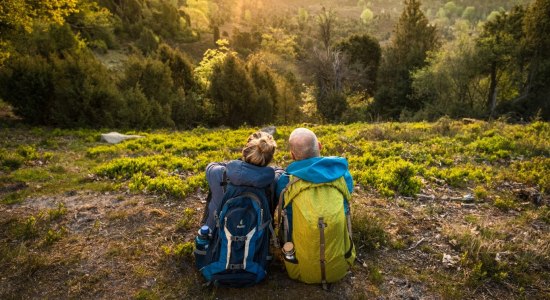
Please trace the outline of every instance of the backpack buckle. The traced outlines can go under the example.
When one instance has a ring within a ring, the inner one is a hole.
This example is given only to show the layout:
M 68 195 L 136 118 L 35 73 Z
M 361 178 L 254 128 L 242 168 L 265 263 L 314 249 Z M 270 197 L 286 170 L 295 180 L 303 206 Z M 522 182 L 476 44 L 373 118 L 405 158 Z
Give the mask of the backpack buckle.
M 229 264 L 227 268 L 227 269 L 232 270 L 239 270 L 244 269 L 244 265 L 242 264 Z
M 246 241 L 247 239 L 247 237 L 245 236 L 231 236 L 231 241 L 242 242 Z

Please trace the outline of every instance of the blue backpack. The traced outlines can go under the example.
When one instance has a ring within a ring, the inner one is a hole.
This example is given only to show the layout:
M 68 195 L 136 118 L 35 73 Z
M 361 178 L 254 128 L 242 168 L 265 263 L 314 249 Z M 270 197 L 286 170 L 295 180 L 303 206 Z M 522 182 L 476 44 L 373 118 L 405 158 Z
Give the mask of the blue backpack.
M 237 186 L 232 184 L 227 180 L 224 171 L 224 182 L 221 184 L 226 186 L 225 192 L 220 207 L 213 212 L 217 223 L 212 230 L 207 248 L 203 251 L 195 250 L 196 265 L 207 281 L 217 286 L 240 287 L 247 287 L 260 282 L 266 277 L 268 264 L 271 260 L 269 245 L 270 235 L 273 231 L 270 207 L 266 194 L 270 193 L 269 188 L 264 189 L 247 186 Z

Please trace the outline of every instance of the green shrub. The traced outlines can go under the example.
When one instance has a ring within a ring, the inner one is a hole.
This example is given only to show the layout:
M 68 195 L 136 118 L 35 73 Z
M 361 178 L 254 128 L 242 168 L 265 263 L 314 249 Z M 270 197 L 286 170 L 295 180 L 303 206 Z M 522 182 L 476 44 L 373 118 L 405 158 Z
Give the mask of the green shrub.
M 418 168 L 411 163 L 401 160 L 396 160 L 398 161 L 388 163 L 378 168 L 378 178 L 377 187 L 382 190 L 384 190 L 388 188 L 402 195 L 408 196 L 412 196 L 418 193 L 422 186 L 421 180 L 416 176 L 418 172 Z
M 37 125 L 44 125 L 50 123 L 49 113 L 54 93 L 53 68 L 46 59 L 37 55 L 32 56 L 17 56 L 7 61 L 4 67 L 0 69 L 0 98 L 9 103 L 13 108 L 16 115 L 21 117 L 27 123 Z
M 115 84 L 112 74 L 105 66 L 92 55 L 86 52 L 75 54 L 66 53 L 62 59 L 53 58 L 54 74 L 54 97 L 49 103 L 50 107 L 49 114 L 51 124 L 63 127 L 111 127 L 125 125 L 123 121 L 119 118 L 118 113 L 124 105 L 123 99 Z
M 61 227 L 61 229 L 57 230 L 49 229 L 46 233 L 45 237 L 44 238 L 44 244 L 46 245 L 50 245 L 59 240 L 66 234 L 67 230 L 65 227 Z
M 488 191 L 482 186 L 477 186 L 474 190 L 474 194 L 476 198 L 476 199 L 483 200 L 487 199 L 488 195 Z
M 52 220 L 57 220 L 59 219 L 67 213 L 67 208 L 66 208 L 64 203 L 63 202 L 59 202 L 56 209 L 52 209 L 48 210 L 49 219 Z
M 516 206 L 516 204 L 513 199 L 512 199 L 508 197 L 504 197 L 496 196 L 496 197 L 493 203 L 494 206 L 504 211 L 508 211 L 515 208 Z
M 180 259 L 185 259 L 189 260 L 192 259 L 193 255 L 194 247 L 194 243 L 192 242 L 187 242 L 183 243 L 179 243 L 172 246 L 161 246 L 161 249 L 165 255 L 175 257 L 173 258 Z
M 13 171 L 19 169 L 24 163 L 24 159 L 23 159 L 18 155 L 9 154 L 9 153 L 0 150 L 0 169 L 9 171 Z
M 194 210 L 190 208 L 186 208 L 183 213 L 183 217 L 179 220 L 176 226 L 176 229 L 179 230 L 186 231 L 191 229 L 195 226 L 194 222 L 195 212 Z
M 354 212 L 352 219 L 353 236 L 355 247 L 364 247 L 367 251 L 377 250 L 381 247 L 386 246 L 389 240 L 387 234 L 384 229 L 383 224 L 381 219 L 373 214 L 362 211 Z
M 141 173 L 155 174 L 157 170 L 158 164 L 157 157 L 140 157 L 136 158 L 122 158 L 111 161 L 105 164 L 99 166 L 94 169 L 94 173 L 101 176 L 105 176 L 114 179 L 127 179 L 131 178 L 134 174 Z

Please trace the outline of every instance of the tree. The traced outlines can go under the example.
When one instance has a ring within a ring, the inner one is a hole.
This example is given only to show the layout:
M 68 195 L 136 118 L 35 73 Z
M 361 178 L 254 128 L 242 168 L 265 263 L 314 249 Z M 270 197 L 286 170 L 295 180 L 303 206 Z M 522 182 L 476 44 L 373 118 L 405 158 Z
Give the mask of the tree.
M 221 64 L 215 66 L 210 81 L 209 93 L 212 99 L 214 106 L 214 120 L 217 125 L 228 125 L 233 127 L 237 127 L 245 123 L 257 125 L 254 108 L 257 107 L 257 95 L 252 82 L 241 60 L 233 54 L 228 54 Z
M 279 97 L 273 71 L 266 65 L 257 59 L 250 60 L 248 67 L 248 71 L 255 89 L 258 96 L 256 106 L 254 110 L 256 111 L 254 118 L 256 124 L 265 124 L 275 120 L 278 110 L 278 99 Z
M 38 55 L 29 56 L 25 55 L 11 58 L 0 71 L 0 97 L 13 106 L 15 114 L 21 117 L 27 123 L 35 125 L 44 125 L 49 124 L 50 120 L 49 113 L 52 100 L 54 96 L 53 69 L 46 59 Z
M 336 15 L 332 9 L 327 10 L 323 7 L 321 12 L 317 18 L 317 22 L 319 33 L 319 38 L 323 46 L 322 50 L 315 48 L 312 59 L 312 63 L 316 86 L 316 96 L 317 108 L 322 117 L 326 120 L 334 122 L 338 120 L 347 107 L 346 99 L 344 93 L 344 80 L 347 70 L 344 56 L 341 50 L 335 49 L 332 45 L 332 39 L 334 27 L 336 24 Z
M 489 118 L 494 117 L 499 98 L 504 101 L 507 95 L 501 92 L 510 86 L 516 90 L 520 85 L 522 69 L 524 69 L 523 53 L 521 41 L 524 35 L 522 28 L 522 24 L 525 12 L 521 7 L 515 7 L 510 13 L 504 12 L 499 13 L 490 20 L 484 24 L 482 32 L 478 40 L 479 55 L 485 58 L 483 73 L 489 76 L 489 89 L 487 94 L 486 107 Z M 501 98 L 498 91 L 501 90 L 500 94 L 504 94 Z
M 0 67 L 6 59 L 10 57 L 12 50 L 10 35 L 21 30 L 27 33 L 31 32 L 34 23 L 39 20 L 44 23 L 56 23 L 60 25 L 64 23 L 66 17 L 72 13 L 78 11 L 77 6 L 78 0 L 45 0 L 41 1 L 25 0 L 4 0 L 0 2 Z
M 550 0 L 537 0 L 529 7 L 524 20 L 524 26 L 526 45 L 526 52 L 529 59 L 527 82 L 523 91 L 518 98 L 514 99 L 513 104 L 522 108 L 523 112 L 528 115 L 536 115 L 540 109 L 541 117 L 550 121 L 550 83 Z
M 337 49 L 341 49 L 348 58 L 349 68 L 348 81 L 352 86 L 352 90 L 366 91 L 369 95 L 373 95 L 376 89 L 376 80 L 381 57 L 381 49 L 379 43 L 375 38 L 368 35 L 354 35 L 341 42 L 337 45 Z
M 414 116 L 414 120 L 435 120 L 446 115 L 454 118 L 463 117 L 474 117 L 478 118 L 484 116 L 486 95 L 488 88 L 484 83 L 485 77 L 480 70 L 483 60 L 478 54 L 476 47 L 475 40 L 470 37 L 469 29 L 458 31 L 457 36 L 445 44 L 436 52 L 431 53 L 428 59 L 428 65 L 415 71 L 412 75 L 413 79 L 414 99 L 423 102 L 423 108 Z
M 183 101 L 181 95 L 177 95 L 171 71 L 169 67 L 161 61 L 152 57 L 145 58 L 138 56 L 133 56 L 127 61 L 124 72 L 124 76 L 119 85 L 124 92 L 133 89 L 136 94 L 138 89 L 148 100 L 151 113 L 149 125 L 155 127 L 174 126 L 175 124 L 172 118 L 172 112 L 174 104 L 179 101 Z
M 322 117 L 327 120 L 333 122 L 338 121 L 341 116 L 347 107 L 346 98 L 344 94 L 344 82 L 347 72 L 347 66 L 342 51 L 330 48 L 325 51 L 320 51 L 316 50 L 314 53 L 314 64 L 315 70 L 316 92 L 317 108 Z
M 429 24 L 428 20 L 420 9 L 420 2 L 417 0 L 404 0 L 405 7 L 396 26 L 390 45 L 386 48 L 379 77 L 379 88 L 375 98 L 377 108 L 381 114 L 393 118 L 398 117 L 403 110 L 416 111 L 421 108 L 421 103 L 411 98 L 413 92 L 411 84 L 412 80 L 410 75 L 413 71 L 426 65 L 427 52 L 437 49 L 439 42 L 437 35 L 436 28 Z
M 80 53 L 65 53 L 64 58 L 52 57 L 54 89 L 55 93 L 51 103 L 50 117 L 52 125 L 66 127 L 111 127 L 124 125 L 118 114 L 123 106 L 123 100 L 108 69 L 89 52 Z
M 364 25 L 370 25 L 374 18 L 374 14 L 373 13 L 369 8 L 365 8 L 362 13 L 361 12 L 360 18 Z
M 317 20 L 319 33 L 319 37 L 326 50 L 330 49 L 332 39 L 333 31 L 335 24 L 336 20 L 336 16 L 335 12 L 331 9 L 327 10 L 323 7 L 321 13 L 317 16 Z
M 171 71 L 173 81 L 176 88 L 183 88 L 185 91 L 190 90 L 195 87 L 195 84 L 193 70 L 193 66 L 188 56 L 184 53 L 177 49 L 172 49 L 169 45 L 165 44 L 161 44 L 158 49 L 157 56 L 162 62 L 168 65 Z

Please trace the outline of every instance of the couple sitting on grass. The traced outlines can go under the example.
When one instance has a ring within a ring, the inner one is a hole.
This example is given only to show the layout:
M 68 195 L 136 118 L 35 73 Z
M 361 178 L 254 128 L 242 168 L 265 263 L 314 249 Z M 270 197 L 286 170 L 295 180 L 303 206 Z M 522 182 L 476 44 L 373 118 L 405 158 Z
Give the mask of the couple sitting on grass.
M 321 283 L 325 289 L 327 284 L 338 281 L 346 275 L 355 258 L 355 251 L 351 237 L 351 224 L 349 204 L 353 183 L 345 157 L 320 157 L 321 144 L 313 132 L 305 128 L 297 128 L 289 136 L 290 155 L 294 161 L 285 170 L 269 166 L 277 146 L 272 136 L 264 132 L 257 132 L 251 135 L 242 151 L 242 158 L 225 163 L 211 163 L 205 168 L 210 190 L 207 206 L 196 241 L 195 257 L 197 266 L 208 282 L 216 285 L 236 287 L 250 286 L 263 280 L 267 274 L 269 262 L 275 254 L 283 260 L 289 277 L 307 283 Z M 278 230 L 276 235 L 273 224 Z

